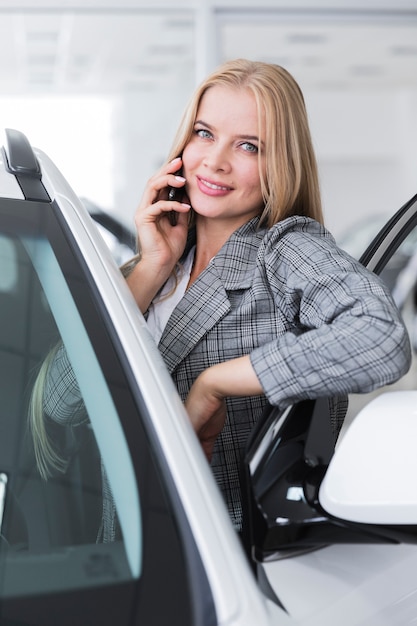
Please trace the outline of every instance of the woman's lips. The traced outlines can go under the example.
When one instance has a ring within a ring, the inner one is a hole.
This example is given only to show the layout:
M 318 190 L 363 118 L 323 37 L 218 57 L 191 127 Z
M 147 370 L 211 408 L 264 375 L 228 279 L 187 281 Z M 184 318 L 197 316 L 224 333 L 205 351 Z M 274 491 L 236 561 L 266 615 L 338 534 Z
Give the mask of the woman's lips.
M 214 196 L 225 195 L 231 191 L 233 191 L 231 187 L 219 184 L 197 176 L 197 183 L 200 190 L 205 194 Z

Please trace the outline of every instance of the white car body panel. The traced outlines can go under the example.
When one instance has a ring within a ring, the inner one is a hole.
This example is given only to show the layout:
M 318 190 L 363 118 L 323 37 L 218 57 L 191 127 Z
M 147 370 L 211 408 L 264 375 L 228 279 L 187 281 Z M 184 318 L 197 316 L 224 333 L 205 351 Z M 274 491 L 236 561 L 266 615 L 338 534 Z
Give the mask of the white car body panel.
M 335 545 L 320 549 L 303 555 L 265 564 L 265 570 L 270 584 L 279 594 L 280 599 L 297 624 L 305 624 L 309 626 L 401 626 L 408 624 L 414 624 L 417 618 L 417 587 L 415 574 L 417 570 L 417 546 L 404 544 L 394 545 L 376 544 L 370 545 Z

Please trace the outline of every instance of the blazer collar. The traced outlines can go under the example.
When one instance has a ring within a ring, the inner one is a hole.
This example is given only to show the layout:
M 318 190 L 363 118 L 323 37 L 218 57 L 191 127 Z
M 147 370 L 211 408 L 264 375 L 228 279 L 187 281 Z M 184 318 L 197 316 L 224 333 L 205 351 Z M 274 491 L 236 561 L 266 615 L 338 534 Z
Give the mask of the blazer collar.
M 251 283 L 251 270 L 254 266 L 259 246 L 268 229 L 264 227 L 259 227 L 259 217 L 254 217 L 235 231 L 212 260 L 220 279 L 227 290 L 231 290 L 248 287 Z M 195 232 L 193 229 L 189 234 L 185 250 L 181 260 L 185 258 L 191 248 L 196 242 Z
M 235 231 L 214 258 L 213 263 L 226 290 L 232 290 L 245 288 L 249 287 L 252 282 L 253 272 L 260 244 L 265 235 L 266 229 L 258 227 L 259 221 L 259 217 L 255 217 Z
M 218 253 L 186 292 L 169 319 L 159 343 L 159 349 L 171 374 L 179 364 L 210 329 L 227 314 L 230 309 L 230 302 L 226 291 L 248 288 L 251 283 L 258 250 L 266 229 L 258 228 L 259 218 L 254 218 L 234 232 Z

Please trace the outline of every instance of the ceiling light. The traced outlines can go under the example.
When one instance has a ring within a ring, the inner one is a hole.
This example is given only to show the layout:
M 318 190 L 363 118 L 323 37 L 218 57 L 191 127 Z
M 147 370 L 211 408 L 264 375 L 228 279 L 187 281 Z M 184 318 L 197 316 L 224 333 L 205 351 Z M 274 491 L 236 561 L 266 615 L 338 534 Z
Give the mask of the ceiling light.
M 310 45 L 323 44 L 327 42 L 327 37 L 320 33 L 309 33 L 294 33 L 287 35 L 286 39 L 289 43 L 294 44 Z

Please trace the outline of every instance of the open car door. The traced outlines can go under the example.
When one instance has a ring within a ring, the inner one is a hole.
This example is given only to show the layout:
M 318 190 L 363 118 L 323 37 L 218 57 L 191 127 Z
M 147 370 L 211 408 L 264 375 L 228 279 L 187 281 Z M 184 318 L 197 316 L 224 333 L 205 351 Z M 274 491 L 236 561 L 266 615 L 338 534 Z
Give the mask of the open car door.
M 408 328 L 413 348 L 413 360 L 409 373 L 396 383 L 371 394 L 353 395 L 349 398 L 349 411 L 336 445 L 331 425 L 328 398 L 304 401 L 282 412 L 272 408 L 254 433 L 244 462 L 245 484 L 247 488 L 246 515 L 248 548 L 258 564 L 258 574 L 269 594 L 295 618 L 313 624 L 376 624 L 409 623 L 392 618 L 408 593 L 405 611 L 417 613 L 417 590 L 412 572 L 417 565 L 417 538 L 417 491 L 415 487 L 417 456 L 411 448 L 417 439 L 416 321 L 417 317 L 417 194 L 399 210 L 379 232 L 359 260 L 386 281 Z M 395 574 L 397 585 L 390 584 Z M 380 599 L 372 603 L 373 594 Z

